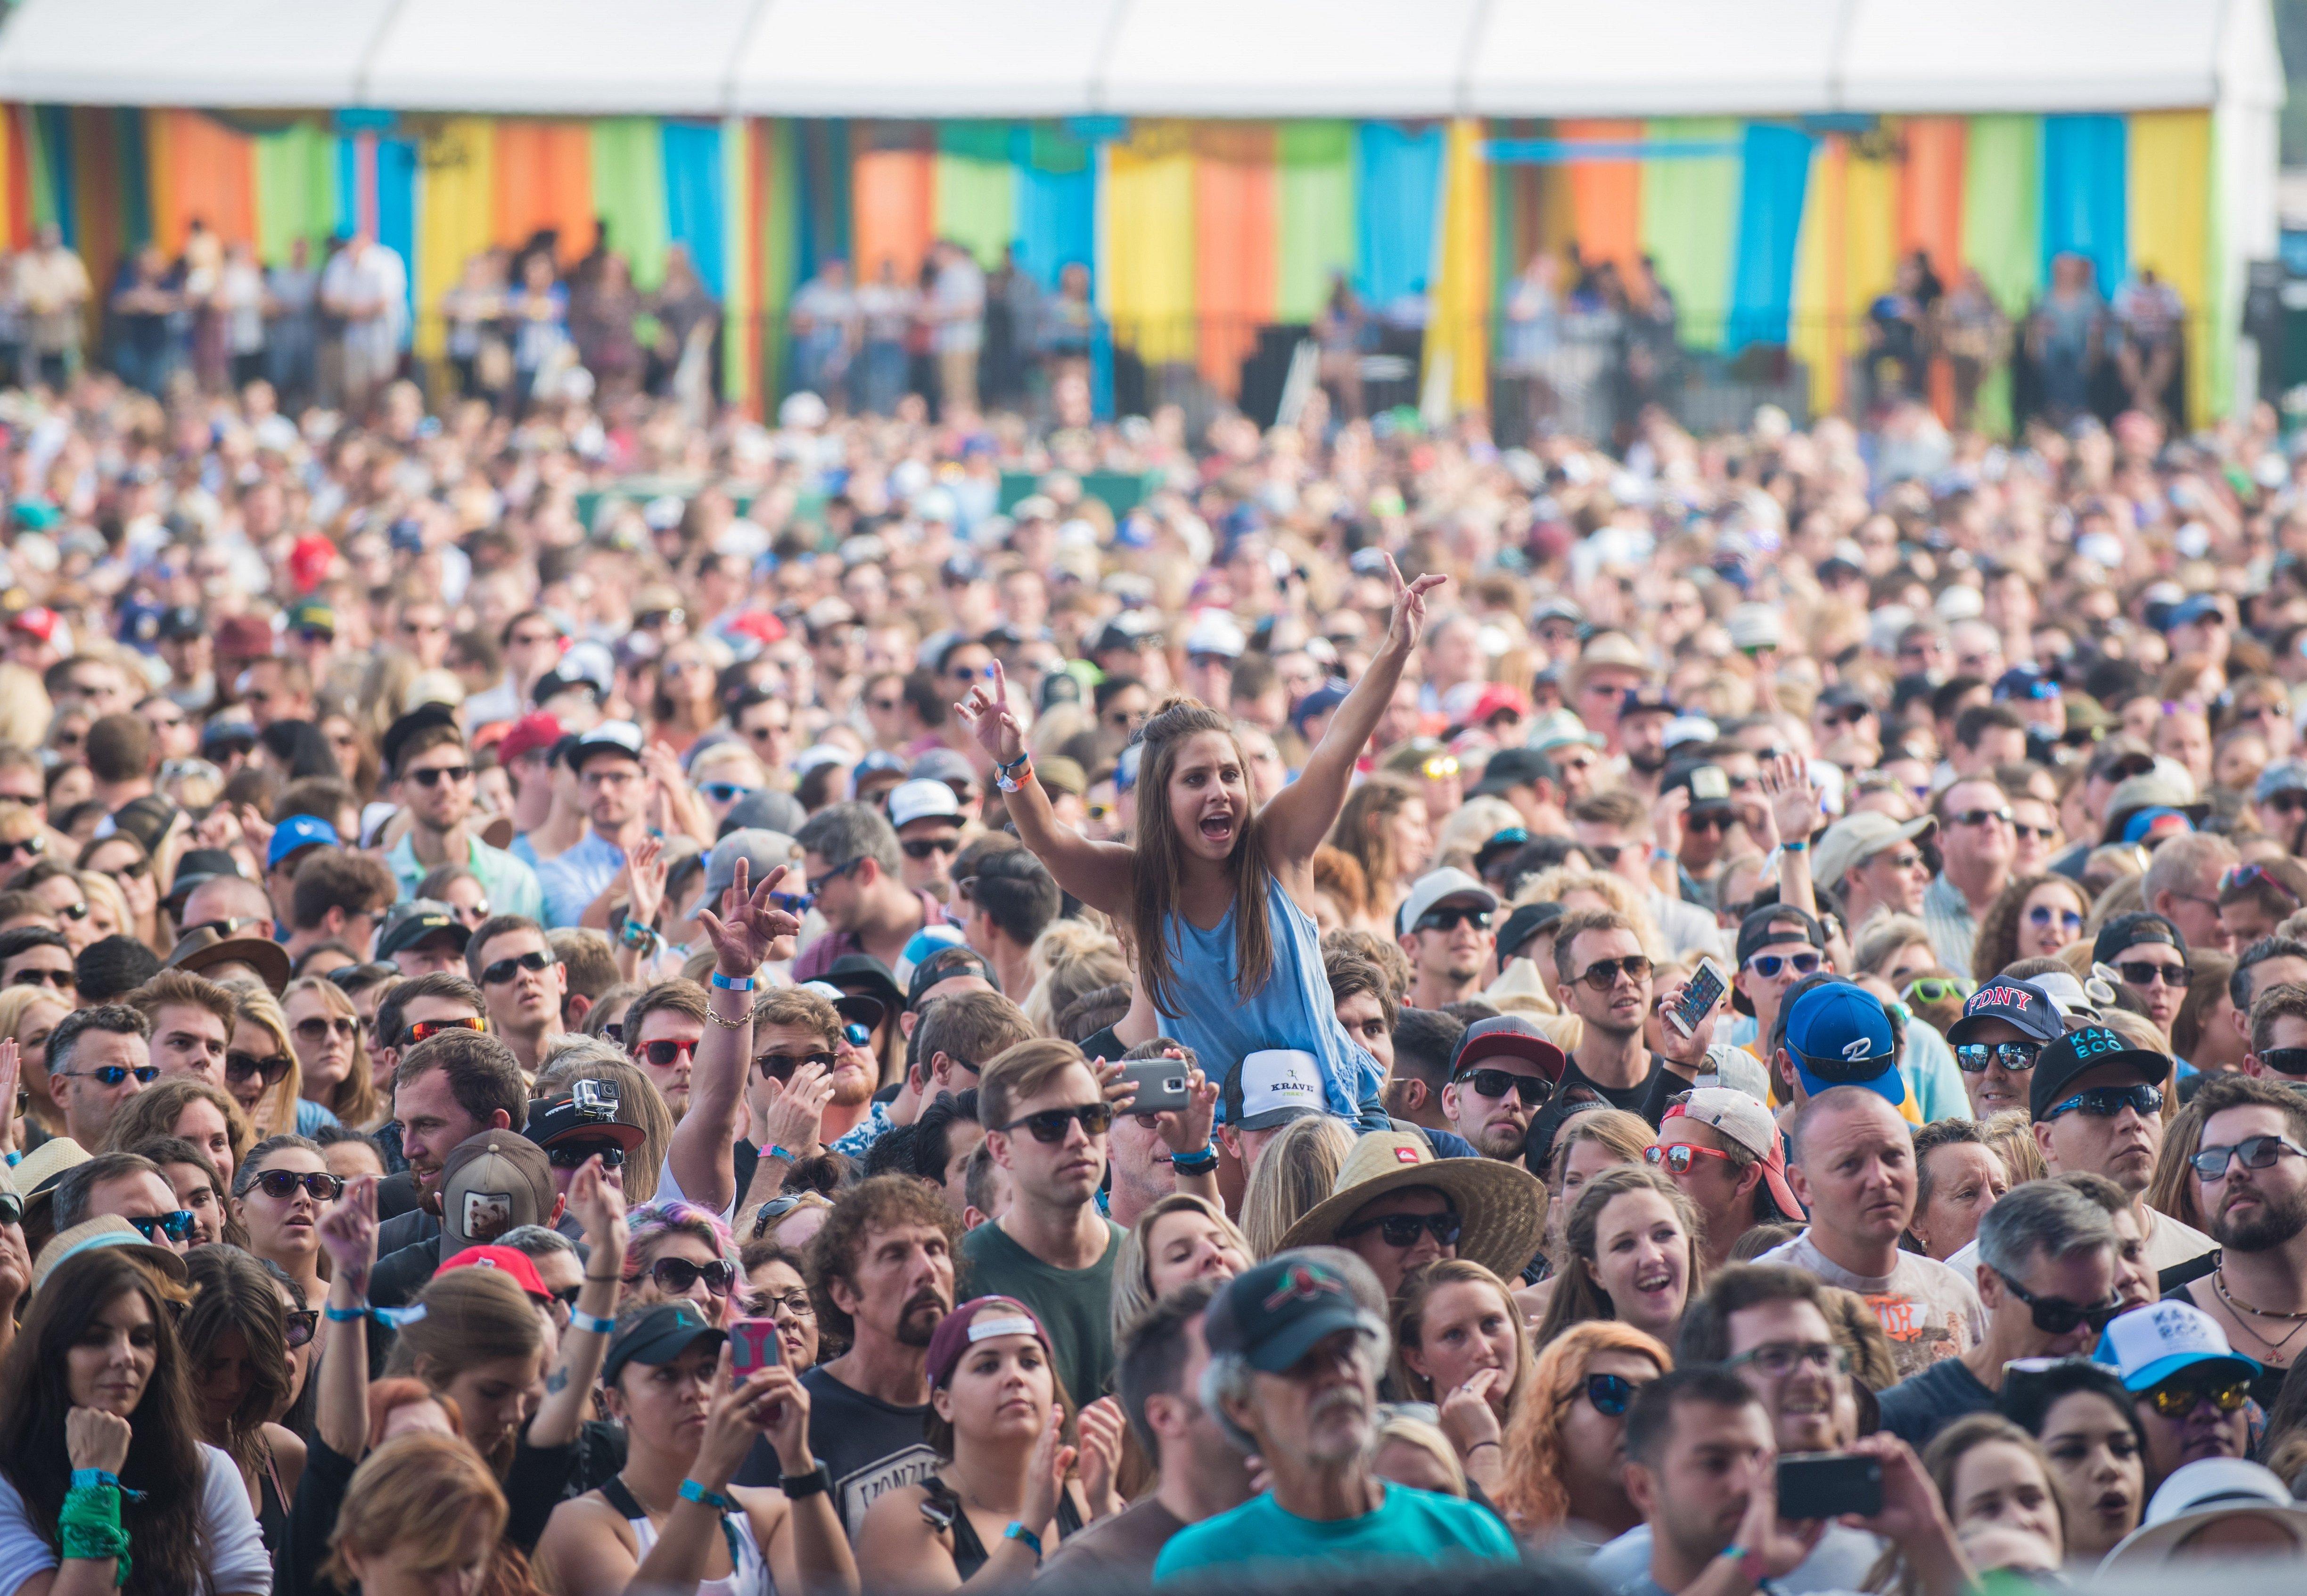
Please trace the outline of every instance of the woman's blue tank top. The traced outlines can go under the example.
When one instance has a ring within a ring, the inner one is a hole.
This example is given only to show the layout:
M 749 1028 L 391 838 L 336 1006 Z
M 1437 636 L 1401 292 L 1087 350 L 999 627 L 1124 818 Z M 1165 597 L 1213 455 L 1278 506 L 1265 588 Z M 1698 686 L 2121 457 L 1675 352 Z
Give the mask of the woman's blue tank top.
M 1320 1062 L 1330 1111 L 1358 1120 L 1377 1105 L 1384 1072 L 1373 1056 L 1351 1040 L 1335 1017 L 1315 922 L 1270 875 L 1265 897 L 1274 965 L 1262 989 L 1246 996 L 1236 989 L 1235 905 L 1214 928 L 1204 931 L 1175 912 L 1164 917 L 1172 1000 L 1184 1012 L 1170 1013 L 1156 1006 L 1164 1033 L 1193 1049 L 1206 1077 L 1217 1082 L 1245 1055 L 1260 1050 L 1290 1049 L 1309 1053 Z

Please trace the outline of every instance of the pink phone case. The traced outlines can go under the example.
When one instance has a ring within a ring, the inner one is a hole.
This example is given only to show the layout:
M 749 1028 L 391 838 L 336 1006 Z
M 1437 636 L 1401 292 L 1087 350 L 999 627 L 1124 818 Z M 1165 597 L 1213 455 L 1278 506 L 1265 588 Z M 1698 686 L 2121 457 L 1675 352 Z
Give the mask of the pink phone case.
M 733 1377 L 742 1380 L 755 1371 L 782 1363 L 782 1348 L 774 1319 L 749 1317 L 733 1321 L 730 1326 Z

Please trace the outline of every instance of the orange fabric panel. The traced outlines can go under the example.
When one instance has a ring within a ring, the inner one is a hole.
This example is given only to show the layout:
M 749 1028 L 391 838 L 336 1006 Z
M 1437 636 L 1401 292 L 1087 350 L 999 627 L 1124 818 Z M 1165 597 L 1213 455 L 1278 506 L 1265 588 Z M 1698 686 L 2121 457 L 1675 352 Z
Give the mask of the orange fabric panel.
M 873 280 L 884 258 L 894 262 L 899 280 L 914 281 L 934 236 L 935 153 L 926 132 L 900 127 L 860 139 L 853 161 L 853 269 L 858 280 Z
M 558 232 L 558 256 L 565 267 L 590 252 L 597 230 L 592 190 L 590 133 L 584 124 L 507 119 L 497 124 L 494 154 L 496 187 L 493 198 L 493 233 L 499 243 L 517 247 L 539 230 L 550 228 Z
M 1641 256 L 1641 166 L 1631 159 L 1574 161 L 1566 167 L 1574 239 L 1587 265 L 1605 260 L 1616 261 L 1624 275 Z M 1568 119 L 1557 124 L 1557 135 L 1565 140 L 1640 143 L 1645 137 L 1645 124 L 1637 120 Z
M 1959 280 L 1963 262 L 1962 230 L 1967 121 L 1960 117 L 1914 117 L 1904 124 L 1905 161 L 1899 205 L 1899 250 L 1902 256 L 1919 249 L 1925 251 L 1937 275 L 1951 291 Z
M 1256 348 L 1257 329 L 1274 319 L 1277 278 L 1277 239 L 1274 222 L 1275 132 L 1270 125 L 1221 123 L 1196 128 L 1194 188 L 1196 299 L 1202 327 L 1197 365 L 1207 382 L 1229 397 L 1238 390 L 1241 361 Z
M 192 218 L 199 217 L 223 241 L 253 241 L 255 237 L 254 150 L 249 138 L 196 111 L 166 110 L 150 113 L 150 124 L 157 136 L 147 140 L 155 168 L 152 184 L 154 239 L 170 257 L 182 252 Z

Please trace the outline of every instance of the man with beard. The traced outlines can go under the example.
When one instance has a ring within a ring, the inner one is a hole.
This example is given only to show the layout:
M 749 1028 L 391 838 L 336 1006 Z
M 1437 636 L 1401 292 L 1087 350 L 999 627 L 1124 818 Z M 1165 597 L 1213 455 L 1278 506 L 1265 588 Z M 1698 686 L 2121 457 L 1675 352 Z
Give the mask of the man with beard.
M 440 1219 L 430 1209 L 440 1190 L 447 1154 L 460 1143 L 489 1129 L 510 1130 L 526 1125 L 527 1100 L 521 1070 L 510 1050 L 495 1035 L 452 1026 L 406 1048 L 393 1078 L 393 1114 L 410 1175 L 414 1176 L 416 1207 L 382 1222 L 377 1230 L 380 1257 L 440 1235 Z
M 1496 936 L 1490 926 L 1499 901 L 1481 882 L 1463 871 L 1445 867 L 1417 879 L 1395 914 L 1399 944 L 1411 966 L 1412 979 L 1406 1006 L 1433 1010 L 1478 996 L 1491 958 Z
M 1681 713 L 1662 686 L 1644 685 L 1630 690 L 1622 699 L 1617 725 L 1620 747 L 1626 763 L 1625 787 L 1649 803 L 1659 797 L 1660 779 L 1667 762 L 1665 738 L 1668 726 Z
M 871 1503 L 888 1490 L 927 1479 L 942 1461 L 923 1437 L 931 1394 L 925 1360 L 931 1338 L 955 1300 L 955 1254 L 961 1226 L 936 1191 L 905 1175 L 870 1179 L 841 1194 L 811 1246 L 810 1293 L 822 1334 L 847 1342 L 848 1350 L 801 1376 L 810 1395 L 810 1445 L 831 1474 L 836 1509 L 853 1541 Z M 744 1487 L 777 1485 L 782 1476 L 775 1451 L 766 1437 L 757 1441 L 733 1482 Z
M 1483 1156 L 1516 1163 L 1522 1159 L 1531 1120 L 1561 1077 L 1567 1060 L 1563 1051 L 1524 1017 L 1509 1015 L 1476 1022 L 1462 1033 L 1452 1059 L 1440 1102 L 1452 1127 Z
M 2195 1102 L 2203 1116 L 2200 1140 L 2187 1176 L 2210 1238 L 2223 1249 L 2216 1270 L 2184 1287 L 2183 1297 L 2218 1323 L 2234 1347 L 2268 1368 L 2253 1391 L 2270 1410 L 2286 1371 L 2301 1350 L 2295 1333 L 2307 1310 L 2307 1098 L 2277 1080 L 2220 1074 L 2207 1079 Z
M 1342 1575 L 1377 1558 L 1392 1563 L 1516 1562 L 1516 1544 L 1495 1514 L 1464 1499 L 1389 1483 L 1372 1472 L 1370 1443 L 1377 1415 L 1377 1381 L 1392 1348 L 1377 1283 L 1353 1257 L 1326 1248 L 1288 1250 L 1241 1274 L 1219 1291 L 1204 1318 L 1210 1364 L 1201 1385 L 1235 1448 L 1258 1456 L 1269 1489 L 1239 1506 L 1181 1529 L 1165 1543 L 1154 1565 L 1155 1583 L 1208 1579 L 1210 1570 L 1300 1576 L 1324 1566 Z

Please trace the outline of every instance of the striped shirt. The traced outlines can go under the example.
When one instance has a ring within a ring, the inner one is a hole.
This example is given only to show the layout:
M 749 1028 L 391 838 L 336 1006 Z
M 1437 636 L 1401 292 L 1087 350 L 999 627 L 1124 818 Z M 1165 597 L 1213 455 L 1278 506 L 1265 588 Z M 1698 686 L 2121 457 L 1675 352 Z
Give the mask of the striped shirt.
M 1925 888 L 1921 903 L 1921 915 L 1941 965 L 1954 974 L 1967 976 L 1971 973 L 1977 922 L 1964 896 L 1941 873 Z

